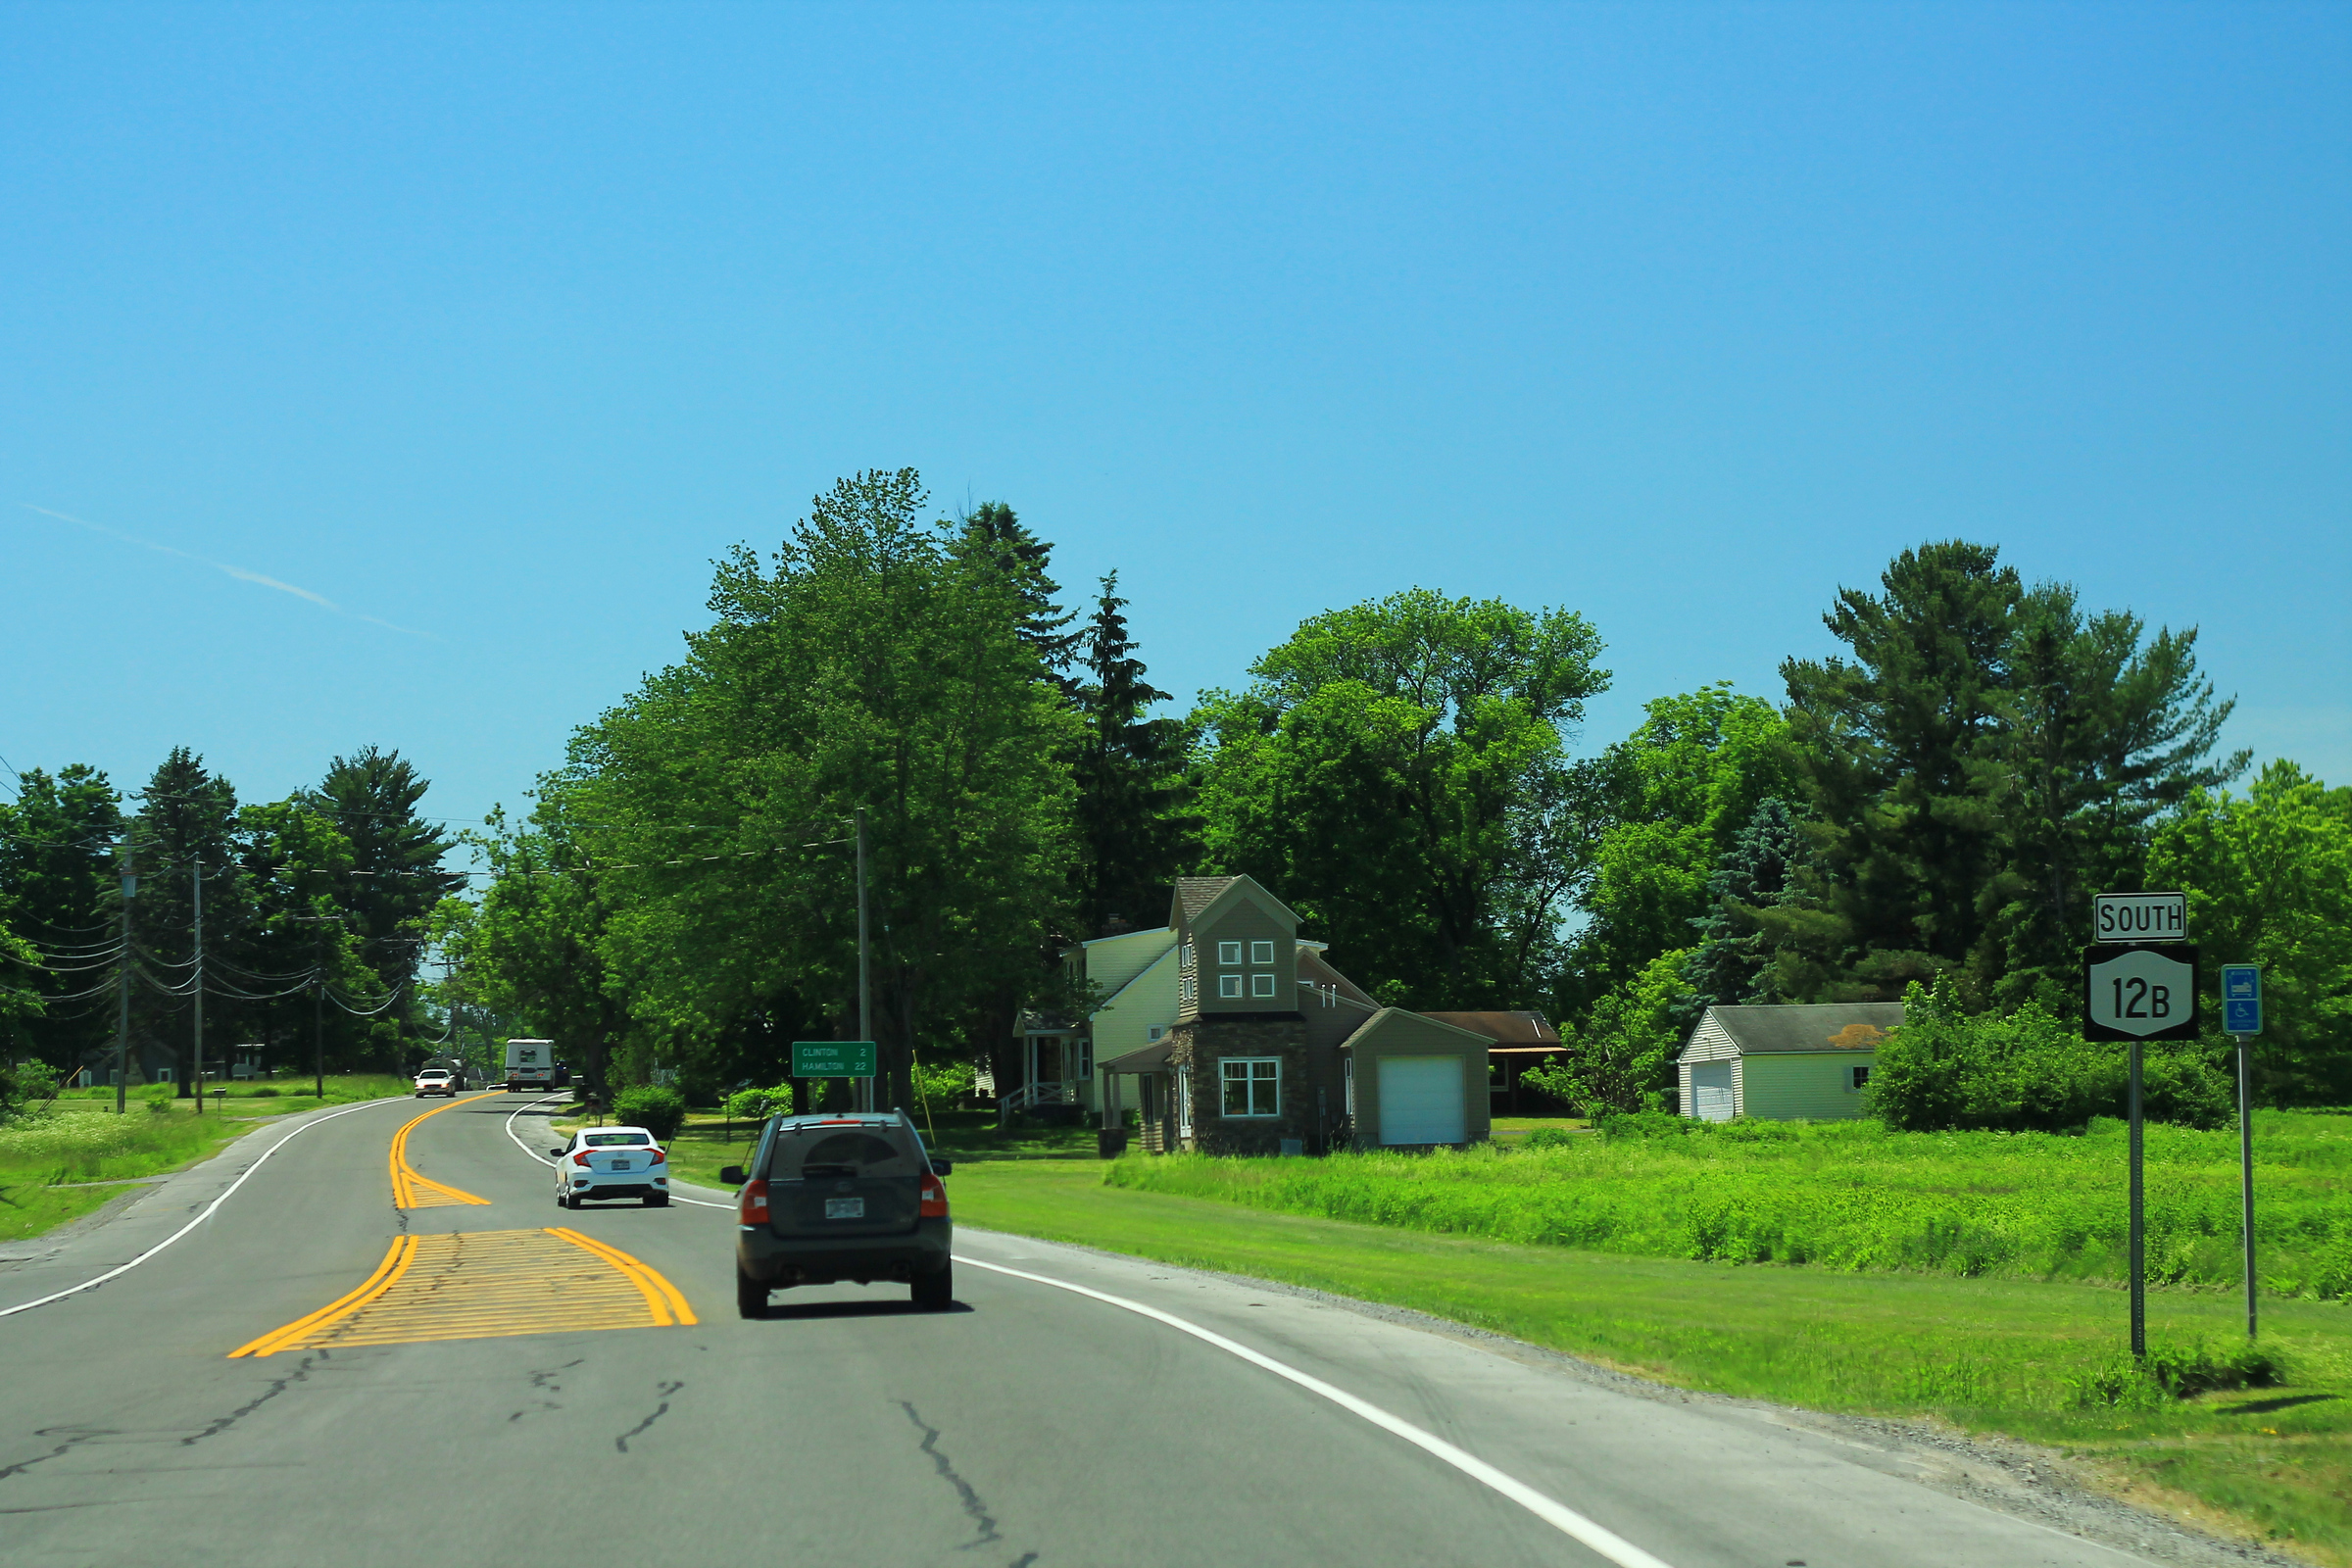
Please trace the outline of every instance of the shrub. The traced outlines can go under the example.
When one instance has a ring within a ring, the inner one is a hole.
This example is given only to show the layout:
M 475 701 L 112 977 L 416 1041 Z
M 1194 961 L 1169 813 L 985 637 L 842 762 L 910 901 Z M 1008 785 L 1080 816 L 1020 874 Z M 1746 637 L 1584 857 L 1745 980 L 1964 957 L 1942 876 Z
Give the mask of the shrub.
M 270 1086 L 263 1086 L 252 1091 L 251 1098 L 277 1098 L 281 1093 L 277 1088 Z
M 736 1091 L 726 1099 L 723 1109 L 730 1118 L 747 1121 L 760 1121 L 774 1115 L 790 1115 L 793 1111 L 793 1093 L 789 1083 L 769 1088 L 747 1087 Z
M 613 1099 L 612 1117 L 620 1123 L 644 1128 L 660 1142 L 666 1144 L 674 1139 L 683 1124 L 687 1109 L 686 1100 L 675 1088 L 657 1086 L 642 1086 L 623 1090 Z
M 970 1097 L 976 1090 L 976 1068 L 970 1062 L 949 1062 L 938 1066 L 917 1062 L 914 1072 L 918 1098 L 935 1106 L 952 1106 Z
M 1561 1128 L 1537 1128 L 1527 1133 L 1519 1142 L 1518 1147 L 1523 1150 L 1556 1149 L 1572 1146 L 1580 1135 Z
M 2227 1389 L 2278 1387 L 2285 1381 L 2285 1367 L 2277 1352 L 2250 1344 L 2216 1352 L 2201 1340 L 2188 1348 L 2154 1346 L 2140 1361 L 2120 1352 L 2061 1381 L 2069 1403 L 2080 1408 L 2117 1407 L 2146 1409 L 2174 1400 Z
M 2059 1131 L 2082 1127 L 2096 1116 L 2128 1113 L 2127 1047 L 2086 1042 L 2066 1023 L 2034 1001 L 2006 1015 L 1966 1013 L 1947 975 L 1929 988 L 1913 984 L 1906 995 L 1905 1022 L 1878 1047 L 1869 1093 L 1871 1111 L 1889 1128 L 1913 1131 L 1958 1130 Z M 2227 1125 L 2233 1114 L 2231 1086 L 2202 1045 L 2158 1043 L 2146 1048 L 2143 1072 L 2143 1112 L 2149 1119 L 2201 1128 Z
M 1592 1122 L 1593 1129 L 1608 1140 L 1678 1138 L 1688 1136 L 1713 1125 L 1660 1110 L 1624 1111 L 1596 1116 Z

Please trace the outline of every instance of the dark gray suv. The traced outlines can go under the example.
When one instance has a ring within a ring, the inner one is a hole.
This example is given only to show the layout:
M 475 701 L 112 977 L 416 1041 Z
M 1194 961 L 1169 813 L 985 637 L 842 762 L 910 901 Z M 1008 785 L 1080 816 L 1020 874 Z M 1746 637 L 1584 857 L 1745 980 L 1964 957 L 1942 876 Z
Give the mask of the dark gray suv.
M 886 1114 L 776 1117 L 766 1123 L 749 1166 L 726 1166 L 719 1178 L 738 1187 L 737 1292 L 740 1316 L 764 1317 L 771 1291 L 801 1285 L 901 1281 L 909 1285 L 915 1305 L 930 1311 L 952 1305 L 951 1221 L 944 1183 L 952 1162 L 928 1156 L 910 1120 L 902 1111 Z

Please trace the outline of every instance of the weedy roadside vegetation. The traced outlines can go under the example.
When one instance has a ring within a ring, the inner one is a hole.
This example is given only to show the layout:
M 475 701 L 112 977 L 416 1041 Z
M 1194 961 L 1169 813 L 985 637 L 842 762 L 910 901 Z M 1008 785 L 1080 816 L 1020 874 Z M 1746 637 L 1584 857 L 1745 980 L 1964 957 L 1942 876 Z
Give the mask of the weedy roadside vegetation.
M 123 1193 L 123 1188 L 84 1185 L 126 1182 L 172 1171 L 201 1158 L 259 1124 L 257 1118 L 335 1103 L 360 1102 L 407 1092 L 411 1080 L 386 1075 L 357 1074 L 328 1078 L 323 1102 L 306 1092 L 298 1096 L 276 1093 L 293 1085 L 237 1086 L 247 1092 L 227 1099 L 224 1114 L 195 1114 L 192 1101 L 179 1101 L 171 1085 L 144 1086 L 129 1093 L 125 1115 L 114 1115 L 114 1090 L 65 1091 L 54 1101 L 27 1102 L 0 1126 L 0 1241 L 22 1241 L 90 1212 Z
M 1651 1113 L 1608 1119 L 1594 1134 L 1533 1132 L 1517 1144 L 1423 1153 L 1344 1153 L 1317 1160 L 1173 1155 L 1120 1160 L 1105 1172 L 1111 1186 L 1232 1201 L 1279 1211 L 1640 1256 L 2026 1279 L 2121 1282 L 2127 1265 L 2125 1128 L 2097 1118 L 2080 1135 L 1987 1132 L 1896 1133 L 1875 1122 L 1712 1124 Z M 2333 1300 L 2352 1297 L 2352 1115 L 2270 1110 L 2255 1117 L 2258 1264 L 2265 1292 Z M 2237 1137 L 2233 1131 L 2152 1125 L 2146 1129 L 2147 1253 L 2152 1284 L 2219 1290 L 2240 1284 Z

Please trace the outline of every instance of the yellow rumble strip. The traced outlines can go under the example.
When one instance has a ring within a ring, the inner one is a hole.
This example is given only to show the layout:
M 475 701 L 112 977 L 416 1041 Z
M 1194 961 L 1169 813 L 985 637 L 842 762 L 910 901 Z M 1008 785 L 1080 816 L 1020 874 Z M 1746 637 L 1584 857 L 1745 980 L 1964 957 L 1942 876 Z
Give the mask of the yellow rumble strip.
M 486 1205 L 490 1200 L 430 1180 L 417 1173 L 409 1162 L 407 1152 L 410 1133 L 423 1120 L 454 1107 L 461 1102 L 453 1099 L 443 1105 L 412 1119 L 397 1131 L 391 1143 L 389 1162 L 395 1208 L 414 1209 L 464 1204 Z
M 231 1357 L 264 1356 L 286 1350 L 445 1341 L 545 1333 L 692 1325 L 698 1321 L 683 1297 L 657 1271 L 627 1254 L 568 1228 L 400 1237 L 368 1282 L 336 1301 L 237 1348 Z

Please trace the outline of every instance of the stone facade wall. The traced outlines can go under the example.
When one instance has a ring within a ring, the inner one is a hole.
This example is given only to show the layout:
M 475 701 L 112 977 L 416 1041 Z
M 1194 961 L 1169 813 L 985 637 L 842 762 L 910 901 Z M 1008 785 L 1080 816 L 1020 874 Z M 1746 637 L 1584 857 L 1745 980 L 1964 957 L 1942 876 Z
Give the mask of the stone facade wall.
M 1315 1136 L 1316 1080 L 1310 1060 L 1305 1020 L 1293 1014 L 1243 1019 L 1207 1017 L 1180 1023 L 1170 1030 L 1171 1064 L 1190 1068 L 1194 1150 L 1217 1154 L 1277 1154 L 1285 1138 L 1309 1143 Z M 1275 1057 L 1283 1063 L 1279 1115 L 1229 1119 L 1223 1115 L 1220 1059 L 1237 1056 Z

